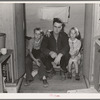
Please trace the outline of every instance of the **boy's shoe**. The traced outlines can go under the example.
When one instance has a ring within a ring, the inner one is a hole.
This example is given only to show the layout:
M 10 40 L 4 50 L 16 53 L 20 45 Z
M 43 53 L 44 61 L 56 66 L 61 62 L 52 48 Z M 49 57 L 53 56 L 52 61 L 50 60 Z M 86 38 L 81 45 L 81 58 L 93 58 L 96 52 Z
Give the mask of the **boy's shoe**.
M 35 80 L 28 80 L 30 81 L 26 81 L 24 85 L 27 86 L 31 84 L 29 83 L 31 83 Z
M 72 73 L 70 72 L 68 72 L 67 77 L 69 79 L 73 78 L 72 77 Z
M 46 78 L 44 81 L 43 79 L 43 87 L 46 87 L 44 88 L 48 87 L 48 83 Z
M 26 81 L 24 85 L 27 86 L 29 85 L 29 81 Z
M 80 80 L 80 77 L 78 73 L 76 73 L 75 78 L 76 80 Z

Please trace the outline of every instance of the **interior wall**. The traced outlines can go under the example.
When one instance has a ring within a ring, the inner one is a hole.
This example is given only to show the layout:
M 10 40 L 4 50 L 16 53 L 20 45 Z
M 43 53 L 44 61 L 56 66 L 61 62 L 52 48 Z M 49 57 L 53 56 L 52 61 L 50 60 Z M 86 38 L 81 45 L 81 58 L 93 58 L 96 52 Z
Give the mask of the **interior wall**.
M 66 23 L 65 32 L 68 33 L 70 28 L 74 26 L 76 26 L 78 28 L 82 35 L 83 38 L 84 36 L 84 20 L 85 8 L 85 4 L 66 4 L 68 3 L 64 4 L 66 3 L 62 4 L 57 4 L 57 3 L 55 4 L 51 3 L 53 4 L 48 3 L 50 4 L 43 3 L 45 4 L 42 3 L 42 4 L 37 3 L 39 4 L 34 3 L 32 4 L 33 3 L 29 4 L 31 3 L 26 4 L 28 3 L 24 4 L 27 6 L 25 6 L 26 10 L 26 20 L 27 32 L 27 36 L 33 36 L 33 29 L 36 27 L 40 27 L 45 31 L 49 29 L 52 29 L 52 21 L 46 21 L 39 19 L 38 15 L 38 11 L 41 7 L 48 6 L 70 6 L 70 17 L 68 23 Z
M 0 3 L 0 32 L 2 33 L 6 33 L 6 47 L 7 49 L 11 49 L 13 50 L 14 58 L 14 76 L 15 74 L 14 78 L 17 79 L 23 74 L 25 65 L 23 64 L 25 64 L 24 60 L 25 56 L 24 50 L 25 51 L 24 41 L 24 37 L 23 26 L 24 26 L 23 21 L 23 4 L 21 3 L 15 5 L 14 3 Z
M 14 21 L 13 16 L 13 4 L 0 3 L 0 32 L 2 33 L 6 33 L 6 48 L 9 49 L 14 49 L 14 42 L 13 41 L 14 33 L 13 26 L 14 28 L 13 19 Z

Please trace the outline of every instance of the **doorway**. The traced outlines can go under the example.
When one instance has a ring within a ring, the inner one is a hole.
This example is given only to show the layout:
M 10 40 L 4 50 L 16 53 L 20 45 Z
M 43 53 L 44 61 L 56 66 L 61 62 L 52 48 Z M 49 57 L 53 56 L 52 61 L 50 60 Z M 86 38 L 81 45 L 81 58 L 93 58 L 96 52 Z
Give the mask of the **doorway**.
M 49 6 L 51 5 L 56 6 L 60 6 L 64 5 L 64 6 L 67 4 L 47 4 L 43 3 L 45 4 L 25 4 L 25 12 L 26 16 L 25 17 L 26 21 L 25 19 L 26 23 L 26 47 L 27 47 L 28 42 L 31 38 L 32 36 L 33 38 L 33 28 L 38 27 L 36 26 L 43 27 L 41 28 L 45 30 L 43 31 L 47 31 L 44 29 L 52 29 L 52 21 L 48 21 L 40 20 L 38 17 L 38 12 L 39 8 L 40 8 L 44 6 Z M 72 10 L 71 9 L 71 18 L 70 18 L 68 23 L 66 23 L 66 28 L 65 30 L 68 34 L 68 31 L 71 27 L 72 26 L 75 24 L 76 27 L 77 25 L 80 30 L 82 34 L 82 39 L 84 36 L 84 20 L 85 14 L 84 16 L 85 12 L 85 4 L 69 4 Z M 81 88 L 79 89 L 86 88 L 86 86 L 83 78 L 82 80 L 78 82 L 73 79 L 74 80 L 67 80 L 64 82 L 63 83 L 64 84 L 66 85 L 62 86 L 62 83 L 62 82 L 58 79 L 59 77 L 54 77 L 53 81 L 50 80 L 49 82 L 54 85 L 51 85 L 53 86 L 49 87 L 47 91 L 44 91 L 45 92 L 61 92 L 63 93 L 67 91 L 67 90 Z M 37 79 L 39 78 L 35 78 L 34 82 L 35 80 L 36 82 L 32 85 L 30 85 L 29 88 L 25 87 L 23 86 L 25 85 L 22 85 L 21 90 L 22 93 L 23 91 L 23 90 L 27 88 L 27 92 L 41 92 L 39 93 L 43 92 L 44 89 L 42 86 L 42 83 Z M 56 85 L 57 87 L 57 82 L 58 82 L 59 83 L 58 87 L 62 87 L 57 89 Z M 59 76 L 59 74 L 57 71 L 57 75 Z M 71 85 L 70 83 L 74 83 L 73 82 L 75 83 Z M 26 55 L 27 53 L 27 48 L 26 50 Z M 67 86 L 66 84 L 68 83 L 69 85 Z M 80 17 L 77 15 L 80 14 Z M 72 16 L 75 15 L 74 18 Z M 57 81 L 56 83 L 56 80 L 54 79 L 57 79 Z M 76 19 L 76 20 L 73 19 L 77 18 Z M 81 19 L 80 20 L 80 21 L 77 20 Z M 78 9 L 80 8 L 81 10 Z M 37 75 L 36 77 L 38 77 Z M 32 88 L 33 86 L 33 90 Z M 76 13 L 78 14 L 75 14 Z M 82 85 L 79 85 L 80 84 Z M 34 91 L 35 90 L 37 91 Z

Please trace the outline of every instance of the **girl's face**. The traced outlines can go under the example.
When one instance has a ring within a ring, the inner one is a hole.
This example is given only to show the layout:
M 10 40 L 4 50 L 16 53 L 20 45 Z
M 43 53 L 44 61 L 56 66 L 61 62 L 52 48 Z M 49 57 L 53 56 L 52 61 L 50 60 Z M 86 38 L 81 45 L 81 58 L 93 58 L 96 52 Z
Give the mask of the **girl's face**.
M 41 33 L 39 32 L 41 31 L 35 30 L 35 32 L 34 36 L 36 40 L 39 40 L 41 37 Z
M 75 39 L 76 35 L 75 30 L 72 29 L 70 33 L 70 37 L 71 39 Z

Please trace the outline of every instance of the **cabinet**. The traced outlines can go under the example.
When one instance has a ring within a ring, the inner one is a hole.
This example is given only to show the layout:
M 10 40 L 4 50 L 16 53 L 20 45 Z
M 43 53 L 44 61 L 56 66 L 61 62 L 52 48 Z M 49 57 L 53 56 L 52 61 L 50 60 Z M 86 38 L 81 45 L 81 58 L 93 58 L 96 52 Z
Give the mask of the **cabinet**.
M 4 92 L 4 88 L 3 79 L 3 66 L 5 63 L 6 67 L 8 67 L 7 70 L 5 70 L 9 73 L 8 74 L 6 77 L 6 81 L 7 79 L 12 80 L 9 82 L 14 83 L 14 76 L 13 63 L 13 50 L 7 50 L 7 54 L 5 55 L 0 55 L 0 92 Z M 8 64 L 8 66 L 6 65 Z
M 99 46 L 96 42 L 95 44 L 95 55 L 94 66 L 95 64 L 94 69 L 94 85 L 97 90 L 99 89 L 100 81 L 100 44 Z

